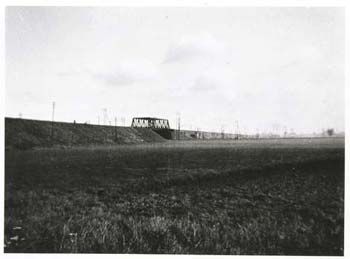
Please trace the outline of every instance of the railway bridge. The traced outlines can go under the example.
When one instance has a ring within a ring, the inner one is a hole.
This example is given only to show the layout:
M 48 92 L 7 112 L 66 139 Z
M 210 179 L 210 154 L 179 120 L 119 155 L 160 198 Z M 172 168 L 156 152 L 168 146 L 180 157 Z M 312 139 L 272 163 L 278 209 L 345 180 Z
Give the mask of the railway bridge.
M 132 121 L 131 127 L 136 128 L 149 128 L 151 129 L 166 139 L 172 139 L 172 137 L 174 130 L 170 128 L 169 121 L 166 119 L 157 118 L 151 117 L 134 117 Z

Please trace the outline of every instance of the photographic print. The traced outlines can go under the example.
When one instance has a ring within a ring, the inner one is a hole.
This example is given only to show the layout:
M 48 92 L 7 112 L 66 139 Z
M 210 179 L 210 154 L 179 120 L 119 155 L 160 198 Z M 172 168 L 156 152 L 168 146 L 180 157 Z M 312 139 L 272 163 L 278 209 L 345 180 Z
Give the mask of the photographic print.
M 7 6 L 5 10 L 6 76 L 5 94 L 4 253 L 198 254 L 211 255 L 283 255 L 342 256 L 344 252 L 345 69 L 345 7 L 229 7 L 95 6 Z

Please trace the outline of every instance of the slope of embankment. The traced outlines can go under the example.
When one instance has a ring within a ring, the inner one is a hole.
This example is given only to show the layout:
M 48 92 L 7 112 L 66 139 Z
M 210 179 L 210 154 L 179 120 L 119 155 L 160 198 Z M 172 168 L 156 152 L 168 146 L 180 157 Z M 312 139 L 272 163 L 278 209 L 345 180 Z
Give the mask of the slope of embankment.
M 24 149 L 28 149 L 36 147 L 69 146 L 75 146 L 98 145 L 107 144 L 111 145 L 116 144 L 132 144 L 148 142 L 159 142 L 166 141 L 165 139 L 150 129 L 142 128 L 120 127 L 85 124 L 76 123 L 56 122 L 33 120 L 25 119 L 5 118 L 5 148 Z
M 213 139 L 238 139 L 251 138 L 252 136 L 245 135 L 241 134 L 228 133 L 218 132 L 200 131 L 188 130 L 181 130 L 180 133 L 180 139 L 182 140 L 201 139 L 208 139 L 206 140 Z

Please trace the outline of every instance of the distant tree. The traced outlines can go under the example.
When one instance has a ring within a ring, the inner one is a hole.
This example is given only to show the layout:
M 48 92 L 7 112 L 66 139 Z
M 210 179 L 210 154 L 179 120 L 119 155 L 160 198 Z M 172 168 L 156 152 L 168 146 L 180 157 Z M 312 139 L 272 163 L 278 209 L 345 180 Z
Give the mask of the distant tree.
M 327 128 L 327 132 L 328 136 L 333 136 L 334 134 L 334 129 L 332 128 L 328 129 Z

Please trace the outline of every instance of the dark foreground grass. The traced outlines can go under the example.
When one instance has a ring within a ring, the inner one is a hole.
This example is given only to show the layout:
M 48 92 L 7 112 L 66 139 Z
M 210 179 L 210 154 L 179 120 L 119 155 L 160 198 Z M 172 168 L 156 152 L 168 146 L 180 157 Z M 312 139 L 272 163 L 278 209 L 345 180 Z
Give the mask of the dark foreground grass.
M 7 151 L 5 169 L 5 252 L 124 253 L 261 254 L 314 255 L 343 255 L 344 205 L 344 139 L 315 140 L 300 140 L 224 142 L 200 142 L 193 146 L 188 143 L 147 145 L 107 148 L 57 150 Z

